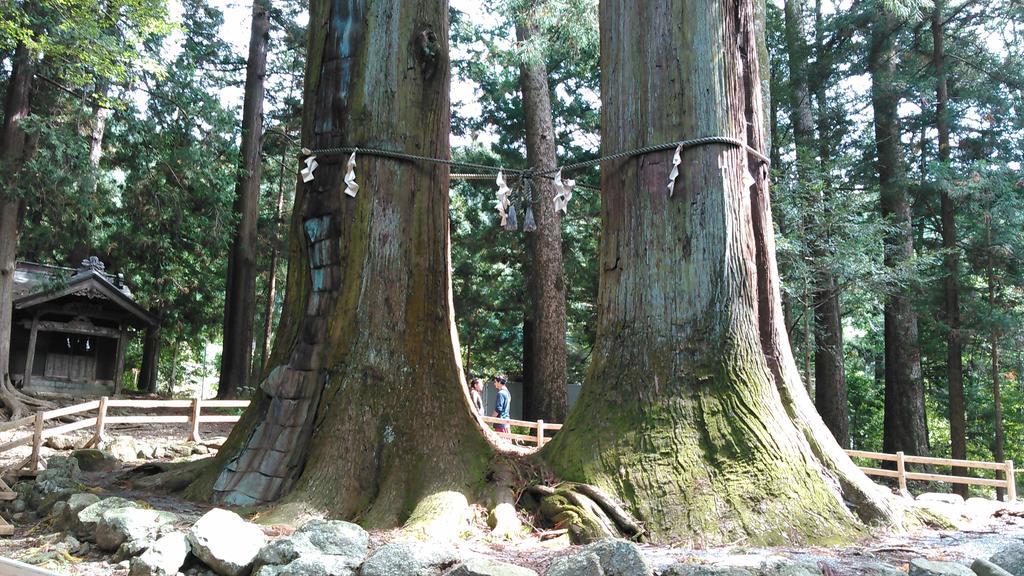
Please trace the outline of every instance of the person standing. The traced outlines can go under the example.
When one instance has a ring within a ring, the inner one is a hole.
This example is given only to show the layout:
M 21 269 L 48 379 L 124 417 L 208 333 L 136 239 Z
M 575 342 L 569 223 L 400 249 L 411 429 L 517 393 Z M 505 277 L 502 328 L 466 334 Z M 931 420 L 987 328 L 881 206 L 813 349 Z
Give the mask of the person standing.
M 470 391 L 471 403 L 476 414 L 483 416 L 485 408 L 482 394 L 483 386 L 483 382 L 481 378 L 473 378 L 470 383 Z
M 509 413 L 511 401 L 510 393 L 507 388 L 507 378 L 503 375 L 497 375 L 494 379 L 494 385 L 497 392 L 494 412 L 490 416 L 508 420 L 510 417 Z M 510 430 L 508 424 L 494 424 L 495 430 L 499 432 L 508 433 Z

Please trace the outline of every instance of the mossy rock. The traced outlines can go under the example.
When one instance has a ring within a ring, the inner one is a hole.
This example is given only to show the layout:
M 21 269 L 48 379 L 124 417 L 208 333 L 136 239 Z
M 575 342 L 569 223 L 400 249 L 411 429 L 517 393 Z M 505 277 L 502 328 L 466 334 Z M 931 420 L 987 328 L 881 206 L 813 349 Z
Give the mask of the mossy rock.
M 72 456 L 76 458 L 80 469 L 87 472 L 97 472 L 114 470 L 121 466 L 121 462 L 110 453 L 102 450 L 94 449 L 80 449 L 72 452 Z

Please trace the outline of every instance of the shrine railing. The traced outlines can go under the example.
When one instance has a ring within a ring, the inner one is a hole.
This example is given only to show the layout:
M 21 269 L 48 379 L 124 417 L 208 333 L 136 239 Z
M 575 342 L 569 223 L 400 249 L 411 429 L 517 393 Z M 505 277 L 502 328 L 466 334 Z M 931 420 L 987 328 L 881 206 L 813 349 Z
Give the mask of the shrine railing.
M 868 467 L 859 467 L 866 475 L 895 478 L 902 493 L 907 490 L 907 480 L 942 482 L 954 484 L 981 485 L 1006 489 L 1007 501 L 1012 502 L 1016 500 L 1016 489 L 1014 463 L 1011 459 L 1002 463 L 906 455 L 902 451 L 894 454 L 872 452 L 857 450 L 845 450 L 849 456 L 883 461 L 896 462 L 896 470 Z M 906 464 L 920 464 L 996 470 L 1004 473 L 1004 479 L 998 479 L 907 471 Z

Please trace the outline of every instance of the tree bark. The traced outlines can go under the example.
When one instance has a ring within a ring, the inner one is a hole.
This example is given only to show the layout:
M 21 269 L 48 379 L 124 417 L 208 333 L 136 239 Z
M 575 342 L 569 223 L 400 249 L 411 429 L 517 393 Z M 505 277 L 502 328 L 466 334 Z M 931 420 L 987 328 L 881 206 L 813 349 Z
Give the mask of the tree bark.
M 899 27 L 893 16 L 880 6 L 872 26 L 868 66 L 872 81 L 871 89 L 882 217 L 890 223 L 890 229 L 885 238 L 885 266 L 894 270 L 910 262 L 914 256 L 912 211 L 907 195 L 905 177 L 901 162 L 902 155 L 900 123 L 897 110 L 900 96 L 896 81 L 896 55 L 893 39 Z M 885 401 L 883 431 L 883 452 L 903 451 L 908 454 L 923 455 L 928 454 L 928 439 L 924 408 L 924 396 L 918 340 L 917 317 L 912 305 L 910 288 L 896 287 L 886 296 L 884 308 L 885 340 Z
M 161 336 L 161 327 L 157 325 L 146 330 L 143 342 L 143 354 L 138 387 L 140 392 L 151 394 L 157 391 L 159 360 L 162 341 Z
M 842 502 L 848 495 L 865 517 L 892 519 L 890 501 L 849 461 L 818 417 L 802 387 L 783 324 L 765 167 L 740 147 L 708 145 L 685 150 L 672 198 L 665 189 L 672 151 L 607 162 L 602 166 L 602 232 L 598 332 L 593 363 L 576 408 L 542 455 L 564 479 L 592 484 L 621 498 L 655 541 L 693 537 L 709 545 L 744 537 L 759 543 L 832 540 L 855 533 L 861 525 Z M 600 3 L 601 61 L 602 75 L 602 141 L 606 153 L 710 135 L 740 138 L 759 151 L 764 149 L 760 86 L 752 1 L 653 0 L 641 3 L 607 0 Z
M 14 393 L 9 373 L 11 332 L 13 305 L 13 279 L 16 266 L 18 240 L 25 207 L 24 199 L 14 190 L 14 180 L 27 156 L 27 135 L 21 127 L 21 122 L 30 112 L 31 95 L 34 67 L 31 52 L 24 44 L 18 43 L 12 61 L 12 70 L 8 82 L 4 108 L 4 119 L 0 139 L 0 159 L 2 170 L 2 188 L 0 192 L 0 385 L 3 389 L 0 397 L 14 418 L 28 411 Z
M 941 217 L 945 272 L 943 309 L 948 331 L 946 337 L 947 348 L 946 352 L 951 452 L 952 459 L 966 459 L 966 415 L 962 352 L 963 345 L 961 331 L 959 269 L 960 261 L 956 230 L 955 205 L 949 193 L 949 183 L 941 180 Z M 950 160 L 950 130 L 948 112 L 948 94 L 944 53 L 943 0 L 937 0 L 932 13 L 933 61 L 936 74 L 936 127 L 938 134 L 938 160 L 947 165 Z M 968 493 L 968 486 L 956 484 L 952 489 L 965 498 Z M 953 475 L 967 475 L 967 468 L 953 468 Z
M 439 514 L 468 514 L 468 506 L 437 507 L 438 500 L 464 503 L 481 486 L 491 453 L 480 423 L 472 416 L 458 355 L 451 293 L 448 223 L 448 167 L 438 163 L 410 162 L 357 153 L 358 196 L 347 197 L 343 180 L 348 155 L 320 155 L 314 181 L 298 185 L 294 203 L 286 299 L 271 358 L 271 368 L 252 404 L 215 461 L 216 470 L 201 477 L 189 490 L 227 504 L 263 504 L 287 496 L 275 509 L 283 516 L 310 509 L 341 518 L 357 517 L 366 526 L 391 526 L 402 523 L 430 532 Z M 434 0 L 381 1 L 315 0 L 311 2 L 302 143 L 310 149 L 350 146 L 390 149 L 441 159 L 449 158 L 449 76 L 447 3 Z M 446 529 L 458 530 L 463 525 L 448 518 Z
M 993 319 L 989 332 L 992 389 L 994 412 L 994 436 L 992 446 L 992 450 L 994 461 L 1002 463 L 1005 459 L 1005 437 L 1003 425 L 999 365 L 998 332 L 996 323 Z M 991 203 L 985 216 L 987 252 L 987 276 L 988 304 L 990 313 L 994 314 L 997 310 L 996 291 L 996 281 L 993 262 L 992 221 Z M 996 488 L 997 500 L 1002 500 L 1005 495 L 1005 488 Z M 1002 475 L 1005 480 L 1005 474 Z
M 217 398 L 232 397 L 250 375 L 253 340 L 253 325 L 255 310 L 256 259 L 255 254 L 259 197 L 262 167 L 260 152 L 262 148 L 264 84 L 270 24 L 269 20 L 270 0 L 254 0 L 242 119 L 241 161 L 236 189 L 235 212 L 239 218 L 228 263 L 223 336 L 223 349 Z
M 267 282 L 267 298 L 264 313 L 264 323 L 261 340 L 259 378 L 264 374 L 268 364 L 274 323 L 274 315 L 277 292 L 277 273 L 280 255 L 278 245 L 281 227 L 281 222 L 284 205 L 285 189 L 285 164 L 287 160 L 287 147 L 285 147 L 281 159 L 281 171 L 276 201 L 272 250 Z
M 537 229 L 526 237 L 527 254 L 526 281 L 528 294 L 524 322 L 524 352 L 523 417 L 528 420 L 542 419 L 549 422 L 564 422 L 567 409 L 566 370 L 566 291 L 563 266 L 560 215 L 554 208 L 555 191 L 553 181 L 546 178 L 534 178 L 532 182 L 531 204 Z M 555 169 L 557 163 L 556 150 L 546 65 L 542 62 L 526 62 L 520 65 L 520 83 L 525 121 L 527 158 L 529 166 L 541 170 Z M 517 37 L 522 43 L 537 34 L 536 25 L 528 20 L 517 27 Z

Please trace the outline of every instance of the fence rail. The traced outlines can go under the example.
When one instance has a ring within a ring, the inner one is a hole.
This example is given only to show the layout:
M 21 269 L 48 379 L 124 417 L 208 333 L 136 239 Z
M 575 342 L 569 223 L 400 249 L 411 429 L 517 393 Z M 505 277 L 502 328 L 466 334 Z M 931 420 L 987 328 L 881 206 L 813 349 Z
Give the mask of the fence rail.
M 528 435 L 509 432 L 496 431 L 498 435 L 503 438 L 514 441 L 532 443 L 538 448 L 542 447 L 548 440 L 545 435 L 546 430 L 556 431 L 562 428 L 562 424 L 546 423 L 542 420 L 530 421 L 497 418 L 484 416 L 482 420 L 487 423 L 492 424 L 502 424 L 510 426 L 524 427 L 533 430 L 533 433 Z
M 1016 500 L 1015 466 L 1011 459 L 1002 463 L 906 455 L 902 451 L 893 454 L 853 450 L 845 450 L 849 456 L 883 461 L 896 462 L 896 470 L 868 467 L 860 467 L 861 470 L 870 476 L 896 478 L 901 491 L 907 491 L 907 480 L 945 482 L 953 484 L 980 485 L 1006 489 L 1007 501 L 1012 502 Z M 1004 472 L 1004 479 L 996 479 L 906 471 L 906 464 L 917 464 L 950 466 L 960 468 L 972 468 L 987 469 Z
M 17 420 L 0 424 L 0 432 L 32 427 L 31 433 L 0 444 L 0 453 L 22 446 L 32 444 L 31 457 L 14 468 L 19 469 L 27 468 L 30 473 L 40 469 L 40 450 L 44 439 L 81 429 L 94 428 L 94 435 L 85 445 L 92 446 L 99 444 L 103 439 L 106 425 L 115 424 L 180 423 L 189 425 L 188 441 L 200 441 L 199 424 L 204 423 L 235 423 L 241 417 L 236 415 L 213 414 L 203 415 L 201 410 L 212 408 L 246 408 L 249 404 L 249 400 L 150 400 L 116 399 L 103 397 L 98 400 L 47 411 Z M 188 415 L 125 415 L 108 413 L 111 408 L 130 409 L 189 409 Z M 95 416 L 47 428 L 46 422 L 86 412 L 97 411 Z

